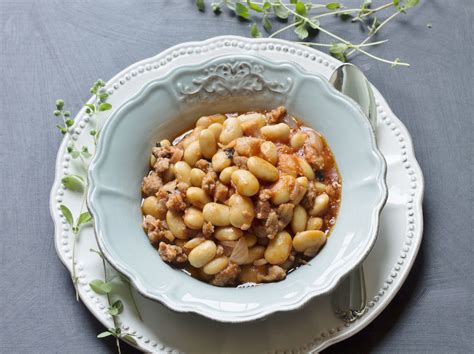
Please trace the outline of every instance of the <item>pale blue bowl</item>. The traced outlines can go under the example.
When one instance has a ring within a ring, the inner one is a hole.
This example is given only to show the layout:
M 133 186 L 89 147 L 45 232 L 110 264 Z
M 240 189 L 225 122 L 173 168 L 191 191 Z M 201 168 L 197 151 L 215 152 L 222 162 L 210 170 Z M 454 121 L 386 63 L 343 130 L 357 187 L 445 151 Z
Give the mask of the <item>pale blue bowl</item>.
M 97 152 L 90 166 L 88 205 L 94 218 L 98 244 L 109 263 L 130 280 L 140 293 L 180 312 L 194 312 L 215 320 L 230 322 L 241 322 L 257 319 L 277 311 L 285 311 L 298 308 L 313 297 L 330 292 L 342 278 L 363 261 L 375 243 L 380 213 L 387 196 L 385 180 L 386 167 L 384 159 L 377 148 L 374 135 L 369 122 L 355 103 L 332 88 L 324 77 L 303 71 L 292 62 L 272 62 L 262 58 L 246 55 L 220 57 L 203 64 L 179 67 L 166 77 L 149 82 L 133 97 L 116 110 L 106 123 L 102 131 Z M 343 181 L 342 200 L 337 222 L 325 247 L 310 263 L 289 274 L 284 281 L 245 288 L 219 288 L 194 279 L 164 263 L 149 242 L 142 228 L 140 184 L 143 176 L 147 173 L 150 150 L 156 141 L 171 137 L 191 126 L 199 116 L 219 112 L 246 111 L 272 108 L 284 104 L 290 113 L 300 118 L 324 135 L 335 156 Z

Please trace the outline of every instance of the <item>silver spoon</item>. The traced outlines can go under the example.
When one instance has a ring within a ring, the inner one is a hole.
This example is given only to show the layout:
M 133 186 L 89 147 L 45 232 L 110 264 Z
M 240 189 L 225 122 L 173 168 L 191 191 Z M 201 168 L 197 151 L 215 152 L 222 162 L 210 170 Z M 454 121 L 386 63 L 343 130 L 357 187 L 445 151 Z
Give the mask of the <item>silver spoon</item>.
M 375 98 L 372 90 L 370 84 L 363 73 L 356 66 L 346 63 L 338 67 L 332 74 L 329 81 L 337 90 L 354 100 L 359 105 L 371 124 L 372 128 L 375 133 L 376 121 L 376 111 Z M 352 271 L 341 283 L 333 293 L 332 304 L 334 310 L 336 314 L 348 322 L 353 322 L 363 314 L 366 306 L 366 287 L 364 273 L 362 263 L 357 268 Z

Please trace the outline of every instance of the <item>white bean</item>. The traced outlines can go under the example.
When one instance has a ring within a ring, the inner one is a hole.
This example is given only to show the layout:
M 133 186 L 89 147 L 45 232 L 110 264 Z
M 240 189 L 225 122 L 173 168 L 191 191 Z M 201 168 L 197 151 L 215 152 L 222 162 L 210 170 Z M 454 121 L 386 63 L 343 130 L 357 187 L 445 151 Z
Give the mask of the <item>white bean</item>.
M 293 217 L 291 221 L 291 227 L 293 232 L 295 233 L 299 232 L 307 230 L 306 229 L 307 222 L 308 218 L 308 215 L 305 209 L 301 205 L 297 205 L 294 210 L 293 215 Z
M 183 182 L 189 185 L 191 184 L 191 168 L 186 162 L 182 161 L 178 161 L 174 166 L 174 172 L 178 181 L 179 182 Z
M 307 230 L 320 230 L 323 225 L 323 219 L 319 217 L 310 217 L 307 222 L 306 229 Z
M 324 232 L 317 230 L 311 230 L 307 231 L 300 232 L 295 235 L 293 239 L 293 248 L 298 252 L 303 252 L 309 249 L 315 249 L 319 250 L 326 242 L 326 236 Z
M 273 182 L 277 181 L 279 177 L 279 173 L 276 167 L 270 163 L 261 158 L 255 156 L 251 156 L 247 161 L 247 166 L 250 172 L 251 172 L 259 179 L 263 181 L 269 182 Z
M 276 183 L 270 188 L 272 196 L 271 195 L 271 200 L 273 204 L 277 205 L 285 203 L 290 200 L 290 196 L 296 182 L 295 178 L 290 175 L 282 175 Z
M 227 226 L 225 227 L 217 227 L 214 233 L 214 236 L 217 240 L 222 241 L 233 241 L 237 240 L 241 237 L 243 236 L 243 231 L 235 227 Z
M 232 173 L 231 180 L 237 189 L 238 193 L 244 196 L 252 196 L 258 193 L 260 186 L 258 180 L 251 172 L 244 170 L 237 170 Z
M 190 181 L 192 186 L 199 187 L 202 185 L 202 181 L 205 175 L 206 175 L 205 172 L 197 168 L 192 168 L 190 174 Z
M 216 153 L 212 158 L 212 167 L 214 171 L 219 172 L 228 167 L 231 165 L 231 160 L 224 151 L 221 150 Z
M 214 275 L 226 268 L 229 262 L 228 258 L 224 256 L 223 256 L 216 258 L 211 261 L 203 267 L 203 272 L 209 275 Z
M 266 138 L 273 141 L 287 141 L 289 138 L 290 132 L 290 128 L 287 124 L 283 123 L 279 123 L 279 124 L 263 126 L 260 130 L 262 135 Z
M 265 258 L 269 263 L 274 265 L 279 264 L 283 264 L 287 260 L 290 255 L 292 246 L 292 239 L 289 233 L 282 231 L 277 234 L 274 239 L 272 239 L 266 249 L 264 254 Z
M 212 202 L 205 205 L 203 209 L 203 215 L 205 220 L 216 226 L 226 226 L 230 225 L 230 209 L 227 205 Z
M 290 145 L 291 145 L 293 149 L 298 150 L 304 145 L 306 139 L 306 135 L 302 133 L 296 133 L 291 137 L 290 141 Z
M 223 122 L 223 129 L 220 135 L 219 140 L 222 144 L 227 144 L 236 139 L 244 135 L 243 134 L 242 128 L 240 122 L 237 118 L 229 118 Z
M 201 211 L 195 207 L 191 207 L 187 209 L 186 210 L 183 219 L 185 225 L 191 229 L 196 230 L 200 230 L 202 227 L 204 223 L 204 219 L 203 215 Z
M 207 240 L 192 249 L 188 256 L 189 263 L 196 268 L 201 268 L 212 260 L 215 256 L 217 252 L 217 248 L 215 243 L 211 240 Z
M 219 179 L 222 183 L 229 185 L 231 181 L 231 176 L 234 171 L 238 170 L 238 167 L 236 166 L 230 166 L 225 168 L 220 172 Z
M 166 222 L 168 226 L 169 229 L 174 236 L 179 239 L 188 239 L 190 235 L 188 231 L 181 215 L 173 211 L 169 210 L 168 209 L 166 216 Z
M 191 166 L 194 166 L 199 159 L 201 159 L 202 156 L 200 148 L 200 145 L 199 141 L 193 141 L 184 151 L 183 159 Z
M 213 157 L 217 150 L 217 144 L 214 135 L 209 129 L 204 129 L 206 130 L 201 131 L 199 138 L 199 143 L 200 151 L 203 157 L 207 159 L 211 159 Z
M 255 215 L 252 200 L 248 197 L 237 194 L 233 194 L 229 199 L 230 213 L 230 221 L 233 226 L 241 229 L 246 230 L 250 228 Z
M 302 173 L 308 180 L 314 180 L 315 178 L 315 174 L 313 170 L 309 164 L 308 163 L 308 162 L 303 159 L 298 157 L 297 159 Z
M 314 205 L 310 212 L 308 213 L 312 216 L 321 216 L 325 214 L 328 208 L 329 202 L 329 196 L 325 193 L 319 195 L 315 198 Z
M 263 158 L 269 162 L 275 166 L 278 160 L 278 155 L 276 147 L 274 143 L 270 141 L 266 141 L 261 144 L 260 149 L 261 154 Z

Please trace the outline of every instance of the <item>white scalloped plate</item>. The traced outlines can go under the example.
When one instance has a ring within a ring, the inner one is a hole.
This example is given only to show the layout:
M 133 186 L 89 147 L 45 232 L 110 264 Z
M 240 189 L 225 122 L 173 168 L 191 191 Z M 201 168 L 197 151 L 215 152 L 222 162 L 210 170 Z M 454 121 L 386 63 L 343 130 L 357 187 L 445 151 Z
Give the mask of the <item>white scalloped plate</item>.
M 378 144 L 387 162 L 387 181 L 389 196 L 381 216 L 380 233 L 373 250 L 364 262 L 364 266 L 369 302 L 364 314 L 353 323 L 345 323 L 333 314 L 330 295 L 317 298 L 298 310 L 272 315 L 262 320 L 244 324 L 223 324 L 192 314 L 176 313 L 155 302 L 142 297 L 134 291 L 143 321 L 135 314 L 127 288 L 122 286 L 118 290 L 125 305 L 125 312 L 119 316 L 123 329 L 136 335 L 137 347 L 143 351 L 160 352 L 224 352 L 228 353 L 283 352 L 310 352 L 317 351 L 353 335 L 368 325 L 391 301 L 405 280 L 415 259 L 422 237 L 422 217 L 423 177 L 415 158 L 410 136 L 406 129 L 390 109 L 379 92 L 375 90 L 379 120 L 376 129 Z M 106 88 L 110 94 L 109 102 L 116 107 L 139 90 L 144 83 L 167 74 L 171 69 L 183 64 L 198 63 L 222 54 L 248 53 L 276 60 L 294 61 L 307 70 L 320 73 L 327 78 L 339 62 L 324 53 L 288 42 L 274 39 L 252 39 L 230 36 L 212 38 L 203 42 L 185 43 L 171 48 L 155 56 L 132 65 L 110 80 Z M 72 256 L 72 234 L 59 210 L 59 204 L 66 203 L 75 214 L 80 209 L 81 197 L 65 190 L 60 181 L 64 175 L 77 172 L 78 167 L 66 151 L 68 141 L 66 137 L 59 149 L 56 166 L 56 177 L 51 191 L 50 208 L 55 227 L 55 244 L 59 256 L 70 272 Z M 102 264 L 98 256 L 90 252 L 89 248 L 97 248 L 92 228 L 87 226 L 82 232 L 76 250 L 79 281 L 79 295 L 86 306 L 105 326 L 109 327 L 113 324 L 107 312 L 106 298 L 93 293 L 87 284 L 92 280 L 103 277 Z M 88 119 L 83 110 L 77 114 L 74 138 L 80 146 L 89 143 Z

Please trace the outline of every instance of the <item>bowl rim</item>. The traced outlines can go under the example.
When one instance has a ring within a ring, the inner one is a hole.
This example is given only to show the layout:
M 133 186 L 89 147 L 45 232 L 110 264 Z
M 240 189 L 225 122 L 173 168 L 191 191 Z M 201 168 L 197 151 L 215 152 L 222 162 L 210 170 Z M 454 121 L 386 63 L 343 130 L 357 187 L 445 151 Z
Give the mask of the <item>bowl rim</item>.
M 112 267 L 129 281 L 140 294 L 146 298 L 158 302 L 171 310 L 182 313 L 195 313 L 210 319 L 227 323 L 238 323 L 258 320 L 274 313 L 294 310 L 302 307 L 309 301 L 315 298 L 332 292 L 346 276 L 363 262 L 370 252 L 375 244 L 380 226 L 380 215 L 388 197 L 388 192 L 386 180 L 387 166 L 385 159 L 378 147 L 373 127 L 356 102 L 349 97 L 336 90 L 323 75 L 303 69 L 300 65 L 289 60 L 272 60 L 253 54 L 225 54 L 216 56 L 205 62 L 181 65 L 169 71 L 166 75 L 147 81 L 135 93 L 116 108 L 105 122 L 102 128 L 103 133 L 107 128 L 122 111 L 139 100 L 149 88 L 162 84 L 170 77 L 185 71 L 207 67 L 220 60 L 227 59 L 233 61 L 237 58 L 260 61 L 272 67 L 288 65 L 301 76 L 307 78 L 318 78 L 328 90 L 330 94 L 336 96 L 350 104 L 364 119 L 359 120 L 369 131 L 371 143 L 371 152 L 375 154 L 379 163 L 379 170 L 375 173 L 376 179 L 375 183 L 378 187 L 380 194 L 377 204 L 372 207 L 371 217 L 372 231 L 367 236 L 367 243 L 363 250 L 358 256 L 357 261 L 351 263 L 349 267 L 339 267 L 337 275 L 332 277 L 324 289 L 306 289 L 303 295 L 291 301 L 280 301 L 260 309 L 255 313 L 243 316 L 235 313 L 218 312 L 200 304 L 177 301 L 172 297 L 152 295 L 132 271 L 117 262 L 108 252 L 107 247 L 103 242 L 100 229 L 99 214 L 93 205 L 93 201 L 97 188 L 94 177 L 94 170 L 102 155 L 104 139 L 100 139 L 95 153 L 90 163 L 87 173 L 88 188 L 86 200 L 87 208 L 95 221 L 93 225 L 94 234 L 99 248 L 103 256 Z

